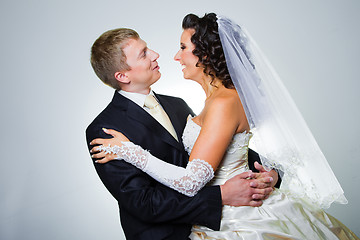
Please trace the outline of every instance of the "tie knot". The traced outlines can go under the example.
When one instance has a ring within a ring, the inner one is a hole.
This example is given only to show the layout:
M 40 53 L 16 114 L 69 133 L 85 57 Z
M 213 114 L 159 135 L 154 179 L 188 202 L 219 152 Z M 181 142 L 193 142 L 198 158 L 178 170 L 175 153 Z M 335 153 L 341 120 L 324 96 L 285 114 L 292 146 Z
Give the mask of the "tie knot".
M 154 108 L 155 107 L 159 104 L 153 95 L 148 95 L 145 100 L 145 104 L 144 102 L 145 107 L 149 108 L 150 109 Z

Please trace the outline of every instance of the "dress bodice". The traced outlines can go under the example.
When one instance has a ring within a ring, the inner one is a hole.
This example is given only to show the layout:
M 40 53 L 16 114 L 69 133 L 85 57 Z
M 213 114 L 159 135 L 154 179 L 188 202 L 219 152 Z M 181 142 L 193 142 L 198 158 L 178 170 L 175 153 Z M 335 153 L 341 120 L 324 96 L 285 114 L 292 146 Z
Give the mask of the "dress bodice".
M 340 239 L 359 240 L 356 236 L 340 222 L 322 210 L 303 201 L 290 199 L 287 195 L 276 189 L 264 202 L 261 207 L 257 207 L 243 206 L 237 207 L 225 205 L 222 209 L 221 225 L 219 231 L 214 231 L 204 226 L 193 226 L 191 235 L 188 237 L 193 240 L 216 239 L 247 239 L 251 240 L 280 239 Z M 248 145 L 252 134 L 244 132 L 234 135 L 232 140 L 226 151 L 213 179 L 207 184 L 212 185 L 221 185 L 234 176 L 248 170 Z M 195 123 L 191 118 L 187 123 L 182 136 L 185 149 L 190 153 L 200 133 L 201 127 Z
M 248 165 L 248 149 L 249 141 L 252 135 L 253 134 L 244 132 L 242 133 L 235 134 L 225 153 L 225 154 L 215 173 L 215 177 L 213 179 L 209 184 L 212 185 L 219 185 L 225 183 L 225 181 L 238 174 L 249 170 Z M 183 133 L 182 137 L 185 148 L 189 155 L 200 133 L 201 127 L 194 122 L 191 118 L 189 118 Z

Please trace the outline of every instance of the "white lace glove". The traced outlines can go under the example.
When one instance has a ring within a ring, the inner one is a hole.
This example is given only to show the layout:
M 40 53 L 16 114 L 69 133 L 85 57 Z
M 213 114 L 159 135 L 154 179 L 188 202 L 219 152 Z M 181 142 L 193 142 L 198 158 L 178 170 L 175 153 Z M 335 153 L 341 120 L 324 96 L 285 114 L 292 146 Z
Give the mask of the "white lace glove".
M 186 168 L 181 167 L 170 164 L 159 159 L 150 154 L 149 152 L 136 145 L 131 142 L 122 142 L 122 146 L 105 147 L 103 146 L 99 147 L 99 151 L 103 151 L 107 154 L 111 153 L 117 155 L 117 160 L 123 160 L 133 165 L 149 175 L 159 182 L 187 196 L 191 197 L 197 194 L 198 191 L 204 187 L 206 183 L 210 181 L 214 176 L 214 172 L 212 166 L 204 160 L 199 159 L 195 159 L 189 162 Z

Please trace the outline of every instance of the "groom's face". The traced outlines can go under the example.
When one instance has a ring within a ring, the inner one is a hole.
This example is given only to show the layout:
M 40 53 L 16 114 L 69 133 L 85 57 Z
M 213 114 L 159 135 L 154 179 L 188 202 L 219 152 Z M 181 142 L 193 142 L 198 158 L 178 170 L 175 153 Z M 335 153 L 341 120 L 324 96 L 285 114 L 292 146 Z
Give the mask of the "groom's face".
M 130 70 L 124 73 L 130 82 L 131 87 L 130 91 L 134 92 L 143 93 L 147 94 L 150 89 L 150 86 L 154 83 L 159 79 L 161 75 L 157 61 L 159 54 L 152 50 L 148 48 L 146 42 L 139 38 L 140 39 L 130 39 L 127 45 L 123 48 L 123 52 L 125 53 L 127 61 L 125 62 L 130 66 Z

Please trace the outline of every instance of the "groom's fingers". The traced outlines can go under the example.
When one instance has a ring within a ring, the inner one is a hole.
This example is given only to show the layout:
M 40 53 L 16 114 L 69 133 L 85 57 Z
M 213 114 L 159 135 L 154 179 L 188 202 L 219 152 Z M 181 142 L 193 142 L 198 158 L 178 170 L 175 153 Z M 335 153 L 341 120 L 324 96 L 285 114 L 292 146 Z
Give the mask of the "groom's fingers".
M 249 205 L 252 207 L 259 207 L 264 203 L 260 200 L 253 200 L 251 201 L 250 201 Z
M 272 182 L 274 181 L 272 177 L 264 177 L 260 179 L 259 178 L 259 183 L 261 184 L 265 184 L 266 187 L 271 186 Z
M 263 199 L 267 196 L 272 193 L 273 189 L 270 187 L 266 187 L 268 188 L 258 189 L 259 188 L 253 189 L 252 194 L 252 198 L 259 199 Z
M 272 181 L 274 180 L 270 177 L 265 177 L 267 178 L 257 179 L 251 180 L 250 185 L 251 187 L 256 188 L 262 189 L 267 188 L 272 186 Z
M 253 194 L 252 197 L 253 200 L 264 200 L 268 198 L 270 194 Z
M 241 179 L 246 179 L 255 178 L 254 176 L 255 172 L 254 174 L 250 169 L 248 172 L 244 172 L 240 174 L 236 175 Z
M 259 169 L 259 172 L 266 172 L 266 171 L 262 165 L 257 162 L 256 163 L 255 161 L 254 166 L 258 171 Z
M 252 197 L 253 200 L 261 200 L 265 199 L 266 195 L 262 194 L 253 194 Z

